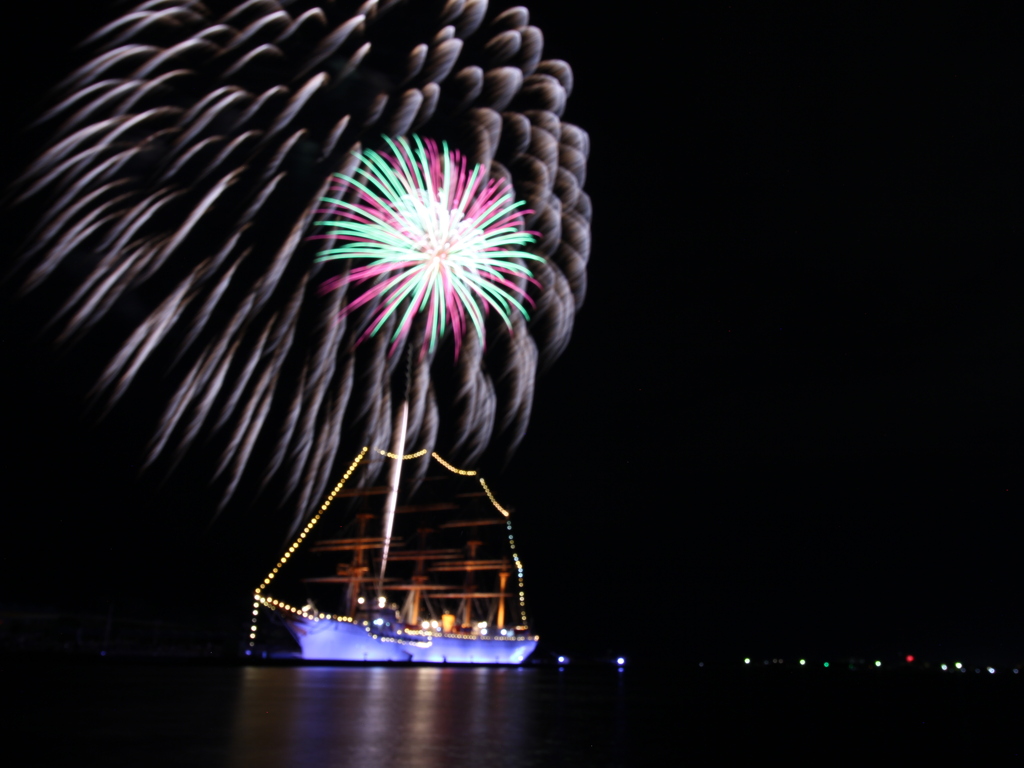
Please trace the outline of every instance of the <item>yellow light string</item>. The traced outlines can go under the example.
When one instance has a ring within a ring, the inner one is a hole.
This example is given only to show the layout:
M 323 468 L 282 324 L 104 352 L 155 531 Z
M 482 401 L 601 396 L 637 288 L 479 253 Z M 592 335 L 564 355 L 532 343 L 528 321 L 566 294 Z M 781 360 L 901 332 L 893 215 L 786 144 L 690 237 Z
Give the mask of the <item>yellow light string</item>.
M 504 517 L 508 518 L 510 513 L 498 503 L 485 481 L 483 477 L 479 478 L 480 483 L 487 495 L 489 499 L 494 506 Z
M 333 620 L 350 623 L 354 621 L 351 617 L 320 613 L 311 613 L 307 607 L 297 608 L 279 600 L 261 596 L 257 598 L 256 605 L 261 604 L 269 608 L 285 610 L 315 621 L 320 620 Z
M 459 469 L 448 463 L 435 452 L 430 455 L 443 466 L 453 473 L 465 476 L 476 476 L 478 473 L 474 470 L 465 470 Z
M 328 496 L 318 512 L 311 518 L 297 538 L 279 560 L 275 567 L 271 569 L 264 580 L 254 591 L 254 617 L 251 629 L 249 646 L 253 648 L 256 634 L 256 616 L 259 604 L 278 606 L 306 616 L 305 612 L 299 610 L 275 600 L 264 597 L 260 594 L 267 588 L 283 566 L 287 563 L 291 556 L 299 547 L 325 512 L 370 449 L 365 445 L 356 458 Z M 347 617 L 336 617 L 340 620 L 352 620 Z M 318 617 L 325 618 L 325 614 Z M 327 618 L 335 618 L 328 615 Z
M 427 449 L 422 449 L 414 453 L 403 455 L 401 460 L 410 460 L 422 457 L 427 454 Z M 391 459 L 396 459 L 398 458 L 397 454 L 377 448 L 376 451 L 381 455 Z

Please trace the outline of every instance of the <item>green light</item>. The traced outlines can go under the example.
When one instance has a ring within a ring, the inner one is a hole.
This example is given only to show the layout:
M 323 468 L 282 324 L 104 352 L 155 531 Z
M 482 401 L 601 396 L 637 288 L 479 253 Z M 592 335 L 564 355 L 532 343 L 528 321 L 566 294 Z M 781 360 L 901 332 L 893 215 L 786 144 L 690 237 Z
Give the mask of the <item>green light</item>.
M 828 662 L 826 660 L 825 664 L 826 668 L 828 666 Z
M 881 665 L 881 661 L 877 660 L 873 663 L 876 667 L 880 667 Z

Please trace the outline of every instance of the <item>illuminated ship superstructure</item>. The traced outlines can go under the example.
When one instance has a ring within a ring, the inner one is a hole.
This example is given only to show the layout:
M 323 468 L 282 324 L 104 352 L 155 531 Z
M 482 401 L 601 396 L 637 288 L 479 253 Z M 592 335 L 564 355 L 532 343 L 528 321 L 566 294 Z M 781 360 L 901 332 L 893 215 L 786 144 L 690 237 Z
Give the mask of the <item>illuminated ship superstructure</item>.
M 254 644 L 260 607 L 275 612 L 299 645 L 302 658 L 339 661 L 499 664 L 521 664 L 535 649 L 538 638 L 529 631 L 526 614 L 522 564 L 513 537 L 510 511 L 498 504 L 485 481 L 475 471 L 455 468 L 435 454 L 416 453 L 402 460 L 436 462 L 441 471 L 411 482 L 412 498 L 397 505 L 392 497 L 395 535 L 388 535 L 386 498 L 383 511 L 376 502 L 391 495 L 389 486 L 345 488 L 346 481 L 361 465 L 377 459 L 365 448 L 254 595 L 254 620 L 250 647 Z M 302 570 L 312 571 L 301 579 L 301 608 L 268 595 L 269 587 L 301 547 L 305 548 Z M 315 541 L 311 536 L 332 503 L 339 507 L 344 500 L 349 512 L 337 527 Z

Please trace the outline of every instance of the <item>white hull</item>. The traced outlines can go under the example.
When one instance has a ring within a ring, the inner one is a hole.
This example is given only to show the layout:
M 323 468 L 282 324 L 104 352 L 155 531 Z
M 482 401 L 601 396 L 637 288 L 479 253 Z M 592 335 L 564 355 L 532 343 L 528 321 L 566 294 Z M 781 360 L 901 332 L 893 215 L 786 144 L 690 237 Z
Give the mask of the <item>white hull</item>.
M 536 638 L 526 636 L 510 637 L 415 635 L 401 637 L 381 635 L 370 631 L 371 626 L 330 619 L 316 620 L 299 616 L 285 615 L 285 624 L 300 646 L 303 659 L 378 662 L 394 661 L 432 663 L 509 664 L 520 664 L 536 649 Z

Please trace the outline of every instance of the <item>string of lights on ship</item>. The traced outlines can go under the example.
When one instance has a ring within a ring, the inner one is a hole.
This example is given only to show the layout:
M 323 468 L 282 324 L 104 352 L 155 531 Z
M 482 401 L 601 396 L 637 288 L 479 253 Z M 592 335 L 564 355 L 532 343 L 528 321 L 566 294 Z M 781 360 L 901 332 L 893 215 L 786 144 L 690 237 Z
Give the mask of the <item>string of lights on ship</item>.
M 249 640 L 249 648 L 254 647 L 257 633 L 257 622 L 260 605 L 272 610 L 287 611 L 316 622 L 322 620 L 355 623 L 355 619 L 347 616 L 311 612 L 309 605 L 299 608 L 268 596 L 266 590 L 280 571 L 302 544 L 369 451 L 369 447 L 364 446 L 335 486 L 325 499 L 319 510 L 309 521 L 254 592 L 254 598 Z M 527 631 L 526 618 L 523 564 L 517 552 L 509 512 L 497 500 L 483 477 L 477 471 L 456 468 L 435 452 L 429 455 L 446 469 L 455 474 L 477 478 L 489 501 L 506 520 L 509 543 L 517 572 L 519 590 L 518 594 L 521 623 L 517 630 Z M 412 636 L 488 639 L 500 641 L 523 641 L 525 637 L 509 630 L 500 629 L 500 634 L 489 636 L 484 621 L 479 626 L 480 635 L 438 632 L 438 622 L 424 622 L 423 630 L 405 629 L 403 633 Z M 419 459 L 428 453 L 424 448 L 416 452 L 400 456 L 403 461 Z M 377 453 L 390 459 L 400 458 L 395 454 L 382 449 L 376 449 Z M 379 637 L 371 632 L 373 638 L 393 641 L 393 638 Z

